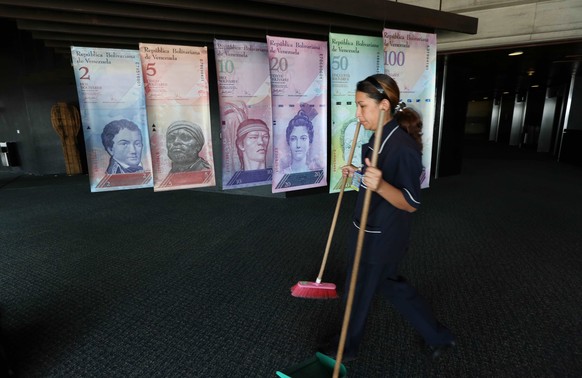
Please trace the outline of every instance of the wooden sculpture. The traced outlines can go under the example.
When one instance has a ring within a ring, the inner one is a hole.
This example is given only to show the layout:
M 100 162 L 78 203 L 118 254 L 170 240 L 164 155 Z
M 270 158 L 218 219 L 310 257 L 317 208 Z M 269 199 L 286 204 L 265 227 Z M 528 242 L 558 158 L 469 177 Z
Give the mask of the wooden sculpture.
M 52 126 L 59 136 L 61 140 L 66 167 L 66 171 L 68 175 L 82 174 L 82 168 L 77 136 L 81 125 L 79 112 L 75 106 L 63 102 L 59 102 L 51 107 L 51 118 Z

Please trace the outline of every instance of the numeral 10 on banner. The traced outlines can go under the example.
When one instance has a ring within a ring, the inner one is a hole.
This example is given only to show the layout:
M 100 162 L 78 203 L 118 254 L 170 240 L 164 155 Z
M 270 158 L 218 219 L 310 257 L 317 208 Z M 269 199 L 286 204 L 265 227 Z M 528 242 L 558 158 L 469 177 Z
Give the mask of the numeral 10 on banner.
M 395 66 L 403 66 L 405 63 L 405 55 L 404 51 L 385 51 L 384 55 L 385 59 L 384 63 L 386 64 L 384 65 Z
M 231 60 L 218 60 L 219 66 L 219 73 L 233 73 L 235 68 L 234 62 Z

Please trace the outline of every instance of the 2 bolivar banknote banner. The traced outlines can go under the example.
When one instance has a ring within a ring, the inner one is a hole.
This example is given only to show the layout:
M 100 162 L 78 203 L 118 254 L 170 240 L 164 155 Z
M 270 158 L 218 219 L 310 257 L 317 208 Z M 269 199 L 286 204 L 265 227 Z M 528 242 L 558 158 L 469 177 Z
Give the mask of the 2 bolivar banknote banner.
M 330 33 L 329 39 L 331 98 L 331 146 L 330 169 L 330 193 L 338 192 L 341 188 L 342 180 L 341 167 L 350 163 L 348 159 L 352 144 L 356 143 L 353 159 L 353 164 L 357 166 L 361 165 L 361 146 L 368 141 L 373 133 L 360 127 L 357 139 L 353 140 L 358 123 L 356 112 L 355 95 L 357 82 L 371 75 L 384 72 L 383 47 L 382 37 L 374 37 L 342 34 Z M 349 191 L 351 182 L 349 179 L 345 189 Z
M 220 110 L 222 150 L 222 189 L 230 189 L 271 184 L 273 162 L 271 89 L 269 63 L 266 43 L 222 40 L 214 40 L 214 47 L 216 62 L 218 91 Z
M 154 182 L 154 191 L 159 191 L 214 186 L 215 180 L 210 121 L 208 77 L 208 64 L 207 47 L 178 46 L 140 43 L 139 48 L 142 63 L 146 97 L 147 115 L 150 134 Z
M 91 192 L 152 187 L 152 167 L 149 148 L 145 103 L 141 65 L 138 50 L 128 50 L 77 47 L 71 46 L 71 53 L 79 100 L 88 165 Z
M 272 111 L 274 140 L 274 155 L 272 189 L 273 193 L 290 191 L 323 186 L 327 186 L 327 42 L 267 36 L 268 51 L 271 80 Z
M 421 177 L 421 188 L 429 187 L 431 163 L 436 97 L 435 99 L 436 83 L 436 34 L 405 31 L 389 29 L 383 29 L 384 51 L 384 65 L 385 73 L 391 76 L 397 83 L 400 89 L 402 101 L 419 113 L 423 121 L 422 135 L 423 147 L 422 161 L 423 165 L 423 173 Z

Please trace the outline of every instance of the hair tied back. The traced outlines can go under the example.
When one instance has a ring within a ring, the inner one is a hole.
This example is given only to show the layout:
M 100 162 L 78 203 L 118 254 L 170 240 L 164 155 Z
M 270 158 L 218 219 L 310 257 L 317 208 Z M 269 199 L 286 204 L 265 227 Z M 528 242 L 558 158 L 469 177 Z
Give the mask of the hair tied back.
M 394 112 L 401 112 L 406 108 L 406 104 L 402 101 L 400 101 L 396 106 L 394 109 Z

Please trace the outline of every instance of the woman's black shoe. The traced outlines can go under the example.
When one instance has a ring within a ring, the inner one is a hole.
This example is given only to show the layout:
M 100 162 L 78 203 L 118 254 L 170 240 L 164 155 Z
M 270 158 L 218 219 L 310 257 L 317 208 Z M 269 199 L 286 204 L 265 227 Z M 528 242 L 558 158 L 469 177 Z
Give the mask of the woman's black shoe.
M 438 359 L 444 354 L 450 351 L 457 346 L 455 341 L 451 341 L 451 342 L 445 344 L 437 345 L 429 345 L 428 348 L 428 353 L 430 358 L 434 360 Z

